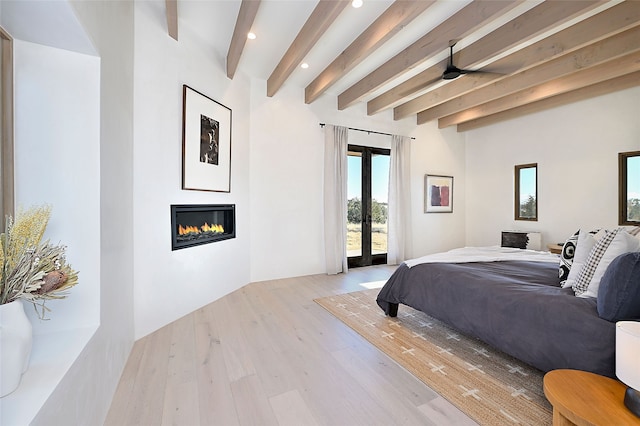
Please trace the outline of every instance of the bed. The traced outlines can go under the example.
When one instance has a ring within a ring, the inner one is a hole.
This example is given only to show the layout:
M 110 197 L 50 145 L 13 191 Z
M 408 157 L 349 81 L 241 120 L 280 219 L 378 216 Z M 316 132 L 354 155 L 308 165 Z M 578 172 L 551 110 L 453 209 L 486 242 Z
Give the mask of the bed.
M 545 372 L 555 369 L 566 368 L 583 370 L 615 378 L 615 323 L 599 317 L 596 298 L 576 298 L 571 288 L 561 288 L 558 275 L 559 264 L 557 255 L 529 250 L 489 247 L 459 249 L 406 262 L 399 266 L 377 295 L 377 302 L 387 315 L 396 316 L 399 304 L 410 306 L 444 322 L 464 333 L 475 337 Z

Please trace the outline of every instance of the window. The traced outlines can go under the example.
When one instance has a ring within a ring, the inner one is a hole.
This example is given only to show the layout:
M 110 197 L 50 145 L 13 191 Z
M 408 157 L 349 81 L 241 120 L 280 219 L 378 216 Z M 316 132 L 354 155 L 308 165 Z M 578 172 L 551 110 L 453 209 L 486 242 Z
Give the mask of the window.
M 537 221 L 538 217 L 537 200 L 537 163 L 533 164 L 515 165 L 515 220 Z
M 619 225 L 640 225 L 640 151 L 619 153 Z

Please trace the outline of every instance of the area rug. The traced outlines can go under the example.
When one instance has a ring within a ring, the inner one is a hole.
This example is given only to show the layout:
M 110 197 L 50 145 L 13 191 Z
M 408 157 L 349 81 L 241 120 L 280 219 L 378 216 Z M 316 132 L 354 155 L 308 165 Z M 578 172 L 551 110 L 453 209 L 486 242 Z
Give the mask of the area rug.
M 552 408 L 544 396 L 542 383 L 543 373 L 475 339 L 463 335 L 443 323 L 407 306 L 401 305 L 397 318 L 387 317 L 375 302 L 379 289 L 374 289 L 316 299 L 315 301 L 398 363 L 481 425 L 552 425 Z

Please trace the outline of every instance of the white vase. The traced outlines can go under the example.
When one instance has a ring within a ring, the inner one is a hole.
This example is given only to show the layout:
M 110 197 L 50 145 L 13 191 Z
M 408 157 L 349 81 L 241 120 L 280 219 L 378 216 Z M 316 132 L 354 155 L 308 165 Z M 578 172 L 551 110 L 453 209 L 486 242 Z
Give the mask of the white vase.
M 32 342 L 32 326 L 24 311 L 24 306 L 22 300 L 17 300 L 6 304 L 0 305 L 0 349 L 0 392 L 0 397 L 4 397 L 14 391 L 18 386 L 20 382 L 22 374 L 27 371 L 31 352 Z

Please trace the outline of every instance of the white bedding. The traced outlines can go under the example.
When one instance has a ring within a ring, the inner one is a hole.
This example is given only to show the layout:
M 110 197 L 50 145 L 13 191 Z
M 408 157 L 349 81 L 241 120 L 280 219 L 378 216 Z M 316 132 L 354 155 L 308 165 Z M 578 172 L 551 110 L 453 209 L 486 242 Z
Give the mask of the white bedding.
M 427 255 L 419 258 L 409 260 L 404 262 L 409 268 L 424 263 L 459 263 L 482 262 L 509 261 L 523 261 L 546 262 L 559 262 L 559 255 L 548 252 L 495 246 L 488 247 L 467 247 L 459 248 L 444 252 Z

